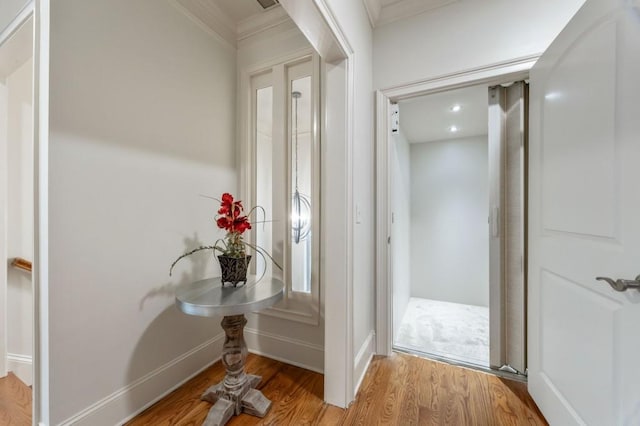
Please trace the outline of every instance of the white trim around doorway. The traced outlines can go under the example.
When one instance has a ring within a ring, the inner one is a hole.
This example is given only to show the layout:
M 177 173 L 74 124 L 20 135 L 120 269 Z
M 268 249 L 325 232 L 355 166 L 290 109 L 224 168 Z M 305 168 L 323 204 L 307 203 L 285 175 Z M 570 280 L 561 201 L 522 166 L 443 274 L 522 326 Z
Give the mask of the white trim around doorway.
M 3 260 L 0 266 L 0 296 L 0 377 L 6 376 L 12 363 L 11 356 L 8 352 L 7 345 L 8 322 L 7 315 L 7 271 L 8 265 L 7 261 L 6 232 L 7 227 L 6 218 L 6 201 L 8 180 L 7 182 L 5 172 L 7 168 L 6 159 L 4 156 L 0 160 L 0 168 L 2 175 L 0 179 L 0 217 L 0 256 Z M 0 49 L 21 30 L 23 29 L 33 15 L 34 9 L 34 4 L 31 0 L 17 14 L 13 19 L 5 28 L 0 28 Z
M 393 315 L 392 309 L 393 295 L 392 273 L 390 260 L 391 252 L 389 248 L 391 243 L 390 169 L 389 164 L 391 139 L 389 125 L 391 104 L 406 99 L 471 86 L 483 84 L 490 86 L 507 82 L 527 79 L 529 71 L 541 55 L 533 55 L 461 71 L 392 87 L 376 91 L 376 162 L 377 166 L 376 183 L 376 308 L 376 350 L 379 355 L 390 355 L 392 351 L 393 327 L 392 321 Z
M 33 49 L 33 69 L 34 159 L 34 249 L 33 272 L 34 333 L 33 364 L 33 425 L 49 425 L 49 387 L 48 302 L 48 177 L 49 93 L 49 0 L 29 0 L 25 5 L 5 28 L 0 29 L 0 45 L 12 37 L 23 24 L 33 17 L 34 44 Z
M 327 403 L 346 408 L 355 397 L 353 325 L 353 228 L 354 219 L 353 196 L 353 163 L 354 69 L 353 62 L 354 52 L 335 15 L 325 0 L 282 0 L 279 2 L 323 59 L 321 77 L 322 109 L 321 136 L 321 200 L 331 199 L 332 203 L 321 203 L 320 291 L 324 293 L 325 340 L 324 345 L 324 398 Z M 342 214 L 338 215 L 329 208 L 336 203 L 346 206 Z
M 33 275 L 34 297 L 34 356 L 33 360 L 34 370 L 33 395 L 33 424 L 42 425 L 49 425 L 49 372 L 49 275 L 48 271 L 49 265 L 48 191 L 49 185 L 49 106 L 50 0 L 35 0 L 34 23 L 34 156 L 35 164 L 34 189 L 35 193 L 34 212 L 34 256 Z

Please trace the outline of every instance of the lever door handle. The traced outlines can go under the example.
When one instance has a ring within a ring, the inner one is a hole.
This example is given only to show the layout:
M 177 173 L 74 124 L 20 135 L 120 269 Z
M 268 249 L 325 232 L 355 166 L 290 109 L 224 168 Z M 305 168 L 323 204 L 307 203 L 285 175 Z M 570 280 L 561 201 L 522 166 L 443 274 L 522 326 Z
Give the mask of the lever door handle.
M 640 275 L 638 275 L 635 280 L 630 280 L 622 279 L 614 280 L 610 278 L 606 277 L 596 277 L 596 280 L 607 282 L 613 289 L 619 292 L 623 292 L 629 289 L 635 289 L 640 291 Z

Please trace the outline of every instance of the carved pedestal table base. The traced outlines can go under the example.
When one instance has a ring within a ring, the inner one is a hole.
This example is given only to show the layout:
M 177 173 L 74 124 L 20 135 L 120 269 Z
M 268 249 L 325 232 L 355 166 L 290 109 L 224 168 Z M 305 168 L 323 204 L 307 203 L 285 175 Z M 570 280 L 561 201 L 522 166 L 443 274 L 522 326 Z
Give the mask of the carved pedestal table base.
M 226 378 L 221 382 L 212 386 L 202 395 L 201 399 L 214 404 L 202 426 L 223 426 L 233 415 L 237 415 L 242 412 L 259 417 L 264 417 L 271 406 L 271 402 L 259 391 L 254 388 L 259 384 L 261 377 L 253 375 L 247 375 L 244 370 L 244 366 L 247 355 L 247 349 L 242 332 L 247 321 L 244 315 L 225 316 L 221 324 L 226 334 L 223 348 L 222 361 L 226 369 Z
M 264 418 L 271 406 L 271 401 L 255 388 L 262 379 L 258 376 L 246 374 L 244 367 L 247 355 L 247 349 L 242 332 L 246 323 L 245 313 L 255 312 L 268 308 L 282 299 L 284 291 L 284 282 L 268 276 L 257 282 L 255 276 L 250 276 L 245 285 L 238 287 L 223 287 L 220 278 L 212 278 L 181 285 L 176 289 L 176 305 L 185 314 L 209 317 L 224 316 L 221 325 L 226 335 L 222 355 L 222 362 L 226 369 L 226 375 L 223 381 L 210 387 L 200 398 L 214 404 L 204 422 L 204 426 L 222 426 L 232 417 L 244 413 Z

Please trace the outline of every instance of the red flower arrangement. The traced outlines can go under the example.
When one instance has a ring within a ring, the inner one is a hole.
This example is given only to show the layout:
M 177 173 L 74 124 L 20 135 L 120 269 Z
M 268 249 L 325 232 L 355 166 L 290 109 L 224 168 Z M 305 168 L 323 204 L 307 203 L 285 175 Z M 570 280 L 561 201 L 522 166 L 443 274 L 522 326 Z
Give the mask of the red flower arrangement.
M 222 251 L 224 255 L 231 257 L 242 258 L 246 257 L 245 243 L 242 239 L 242 235 L 246 230 L 251 229 L 251 224 L 247 215 L 243 215 L 244 209 L 241 201 L 235 201 L 232 195 L 228 193 L 223 193 L 221 202 L 216 221 L 218 227 L 227 231 L 226 241 L 223 241 L 224 247 Z
M 218 212 L 219 217 L 215 220 L 219 228 L 227 230 L 230 233 L 236 233 L 243 234 L 247 229 L 251 229 L 251 224 L 247 216 L 240 216 L 244 209 L 241 201 L 235 201 L 232 195 L 228 193 L 224 193 L 222 196 L 221 206 Z
M 213 246 L 201 246 L 178 257 L 172 264 L 170 268 L 170 276 L 172 273 L 173 267 L 183 258 L 202 250 L 211 250 L 218 251 L 224 256 L 243 259 L 247 257 L 247 248 L 251 249 L 264 258 L 268 257 L 279 269 L 282 269 L 278 263 L 265 250 L 258 246 L 248 243 L 243 240 L 243 235 L 245 231 L 252 229 L 252 227 L 249 217 L 256 209 L 256 207 L 252 208 L 245 216 L 242 201 L 233 199 L 235 198 L 229 193 L 224 193 L 221 198 L 219 207 L 215 221 L 219 228 L 227 232 L 226 238 L 217 240 Z

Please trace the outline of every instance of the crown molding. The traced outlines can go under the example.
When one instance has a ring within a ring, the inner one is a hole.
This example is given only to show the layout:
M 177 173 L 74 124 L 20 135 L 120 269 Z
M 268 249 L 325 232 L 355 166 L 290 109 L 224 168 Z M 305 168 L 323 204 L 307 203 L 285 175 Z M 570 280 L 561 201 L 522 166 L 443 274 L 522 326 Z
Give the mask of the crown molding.
M 257 13 L 236 23 L 233 19 L 212 1 L 208 0 L 169 0 L 175 7 L 207 32 L 219 38 L 224 42 L 235 49 L 238 47 L 238 42 L 275 27 L 288 22 L 293 22 L 285 10 L 279 5 L 274 6 L 263 12 Z
M 383 25 L 416 15 L 422 13 L 444 6 L 451 4 L 460 0 L 402 0 L 391 4 L 381 7 L 378 16 L 373 25 L 378 26 Z M 372 13 L 366 3 L 379 3 L 380 0 L 363 0 L 371 19 Z
M 240 41 L 266 30 L 287 22 L 292 22 L 288 14 L 279 4 L 265 11 L 251 16 L 238 22 L 236 26 L 236 30 L 237 40 Z
M 175 7 L 210 34 L 217 35 L 225 42 L 234 48 L 237 46 L 237 40 L 235 24 L 233 19 L 229 16 L 213 2 L 205 0 L 169 0 Z
M 364 5 L 372 28 L 375 28 L 377 22 L 379 18 L 382 7 L 381 0 L 363 0 Z

